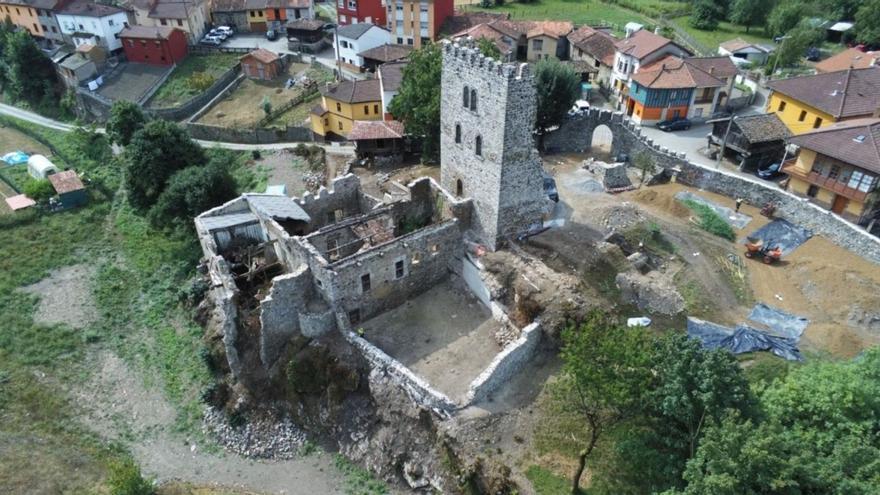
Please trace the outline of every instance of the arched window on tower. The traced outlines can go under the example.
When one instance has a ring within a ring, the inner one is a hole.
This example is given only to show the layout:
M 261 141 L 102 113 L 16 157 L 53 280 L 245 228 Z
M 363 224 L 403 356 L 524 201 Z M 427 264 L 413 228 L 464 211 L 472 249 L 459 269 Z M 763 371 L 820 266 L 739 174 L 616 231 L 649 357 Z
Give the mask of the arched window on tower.
M 475 89 L 471 89 L 470 92 L 470 110 L 472 111 L 476 111 L 477 109 L 477 94 Z
M 460 124 L 456 124 L 455 129 L 455 143 L 459 144 L 460 142 L 461 144 L 461 126 Z
M 461 179 L 457 179 L 456 182 L 456 196 L 461 197 L 463 194 L 463 183 Z
M 478 156 L 482 156 L 482 138 L 479 134 L 475 139 L 475 154 Z
M 463 90 L 463 104 L 464 108 L 468 108 L 470 104 L 470 97 L 471 91 L 466 85 Z

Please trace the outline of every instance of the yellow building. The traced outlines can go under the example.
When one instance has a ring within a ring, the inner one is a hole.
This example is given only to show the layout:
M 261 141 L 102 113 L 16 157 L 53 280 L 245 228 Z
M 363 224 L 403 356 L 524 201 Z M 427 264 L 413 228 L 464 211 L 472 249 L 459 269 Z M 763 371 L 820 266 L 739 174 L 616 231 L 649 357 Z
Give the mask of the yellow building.
M 43 37 L 44 33 L 38 15 L 38 9 L 32 6 L 24 0 L 0 0 L 0 21 L 9 16 L 12 23 L 27 30 L 32 36 Z
M 872 116 L 880 104 L 880 66 L 862 69 L 854 69 L 843 71 L 790 78 L 771 82 L 766 85 L 772 90 L 768 99 L 767 113 L 776 113 L 789 129 L 796 135 L 812 131 L 835 122 Z
M 321 105 L 313 108 L 310 114 L 311 126 L 314 134 L 325 139 L 335 136 L 347 137 L 352 128 L 354 121 L 371 121 L 383 119 L 380 83 L 378 79 L 346 81 L 321 89 L 322 100 Z
M 797 157 L 783 164 L 783 171 L 789 175 L 789 190 L 807 198 L 812 202 L 857 223 L 867 224 L 877 213 L 878 203 L 871 198 L 876 195 L 880 171 L 880 118 L 851 120 L 829 125 L 791 138 L 790 142 L 801 147 Z

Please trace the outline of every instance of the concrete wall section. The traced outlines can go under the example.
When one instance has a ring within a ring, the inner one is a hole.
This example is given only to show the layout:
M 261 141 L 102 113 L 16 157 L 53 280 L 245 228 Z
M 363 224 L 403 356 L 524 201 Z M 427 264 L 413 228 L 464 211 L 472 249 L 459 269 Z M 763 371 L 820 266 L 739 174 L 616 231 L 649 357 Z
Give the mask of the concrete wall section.
M 466 404 L 472 404 L 484 400 L 502 385 L 512 379 L 527 363 L 533 356 L 538 347 L 541 335 L 541 328 L 539 322 L 533 322 L 522 330 L 521 336 L 515 341 L 506 346 L 493 360 L 487 368 L 471 383 L 466 399 Z

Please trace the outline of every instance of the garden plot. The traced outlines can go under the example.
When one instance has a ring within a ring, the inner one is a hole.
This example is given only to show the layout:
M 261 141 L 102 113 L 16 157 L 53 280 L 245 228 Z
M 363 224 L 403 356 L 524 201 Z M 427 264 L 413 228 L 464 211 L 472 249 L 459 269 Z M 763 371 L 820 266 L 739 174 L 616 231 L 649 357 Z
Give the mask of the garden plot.
M 752 219 L 750 216 L 737 212 L 730 208 L 721 205 L 688 191 L 682 191 L 676 194 L 676 199 L 683 201 L 692 201 L 706 206 L 710 208 L 730 225 L 738 229 L 744 228 Z

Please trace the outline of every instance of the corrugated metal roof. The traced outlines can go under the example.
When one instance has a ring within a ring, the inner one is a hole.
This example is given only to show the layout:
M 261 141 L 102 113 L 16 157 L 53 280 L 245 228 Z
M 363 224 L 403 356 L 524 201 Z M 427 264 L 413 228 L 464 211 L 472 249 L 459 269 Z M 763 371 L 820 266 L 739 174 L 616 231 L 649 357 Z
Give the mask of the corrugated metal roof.
M 292 199 L 285 196 L 258 194 L 247 194 L 246 197 L 248 202 L 253 210 L 264 217 L 269 217 L 275 219 L 284 219 L 301 220 L 307 222 L 311 220 L 309 215 Z
M 237 213 L 222 215 L 205 217 L 201 217 L 200 220 L 203 226 L 209 231 L 228 228 L 231 227 L 244 224 L 258 222 L 258 218 L 252 213 L 249 212 L 245 213 Z

